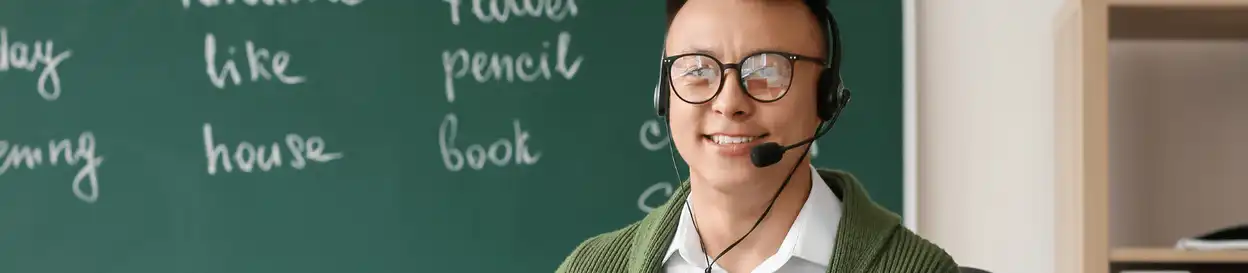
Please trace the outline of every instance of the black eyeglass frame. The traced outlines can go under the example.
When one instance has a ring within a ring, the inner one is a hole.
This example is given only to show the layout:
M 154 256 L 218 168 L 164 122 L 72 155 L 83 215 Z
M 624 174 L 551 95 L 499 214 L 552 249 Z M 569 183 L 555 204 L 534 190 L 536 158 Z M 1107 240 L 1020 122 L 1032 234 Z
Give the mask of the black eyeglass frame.
M 773 51 L 761 51 L 747 55 L 735 63 L 724 63 L 717 58 L 708 54 L 702 53 L 687 53 L 664 57 L 662 60 L 662 75 L 667 83 L 668 87 L 680 100 L 690 104 L 702 104 L 710 101 L 716 98 L 722 91 L 727 75 L 727 70 L 732 69 L 737 70 L 739 76 L 741 73 L 741 63 L 744 63 L 748 59 L 766 54 L 774 54 L 784 57 L 789 63 L 789 78 L 784 91 L 776 98 L 769 100 L 763 100 L 756 97 L 749 93 L 748 88 L 742 79 L 738 79 L 737 82 L 742 92 L 748 97 L 756 101 L 764 103 L 774 102 L 786 97 L 793 79 L 797 61 L 809 61 L 818 64 L 824 68 L 829 68 L 824 58 L 820 58 L 785 52 Z M 705 100 L 696 102 L 690 101 L 682 96 L 671 80 L 671 69 L 674 61 L 686 56 L 699 56 L 708 58 L 714 61 L 720 68 L 720 81 L 715 92 Z

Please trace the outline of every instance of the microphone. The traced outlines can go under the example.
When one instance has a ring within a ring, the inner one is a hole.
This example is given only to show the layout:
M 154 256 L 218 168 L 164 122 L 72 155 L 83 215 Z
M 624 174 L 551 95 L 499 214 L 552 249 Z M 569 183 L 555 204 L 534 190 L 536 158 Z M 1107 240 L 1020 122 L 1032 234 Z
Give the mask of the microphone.
M 814 136 L 797 143 L 787 146 L 782 146 L 775 142 L 769 142 L 756 146 L 751 149 L 751 160 L 754 166 L 761 168 L 769 166 L 779 162 L 782 159 L 785 152 L 792 149 L 812 142 L 827 133 L 833 127 L 830 123 L 828 126 L 821 127 Z

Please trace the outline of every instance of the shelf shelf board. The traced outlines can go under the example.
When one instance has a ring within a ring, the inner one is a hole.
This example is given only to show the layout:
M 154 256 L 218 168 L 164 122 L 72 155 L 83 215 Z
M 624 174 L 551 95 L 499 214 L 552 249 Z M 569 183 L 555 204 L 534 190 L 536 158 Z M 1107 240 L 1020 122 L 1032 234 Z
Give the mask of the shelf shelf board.
M 1109 31 L 1111 39 L 1170 39 L 1193 40 L 1228 39 L 1241 40 L 1248 39 L 1248 0 L 1240 1 L 1215 1 L 1207 0 L 1194 2 L 1210 3 L 1215 2 L 1237 2 L 1242 4 L 1233 6 L 1199 5 L 1176 5 L 1172 6 L 1156 5 L 1132 5 L 1110 6 L 1109 11 Z M 1151 1 L 1135 0 L 1131 2 L 1164 2 L 1155 0 Z
M 1110 261 L 1115 262 L 1154 263 L 1248 263 L 1248 250 L 1205 251 L 1193 250 L 1183 250 L 1168 248 L 1132 248 L 1114 248 L 1110 254 Z
M 1248 7 L 1248 0 L 1109 0 L 1108 3 L 1112 6 L 1170 6 L 1193 7 L 1229 6 L 1243 6 Z

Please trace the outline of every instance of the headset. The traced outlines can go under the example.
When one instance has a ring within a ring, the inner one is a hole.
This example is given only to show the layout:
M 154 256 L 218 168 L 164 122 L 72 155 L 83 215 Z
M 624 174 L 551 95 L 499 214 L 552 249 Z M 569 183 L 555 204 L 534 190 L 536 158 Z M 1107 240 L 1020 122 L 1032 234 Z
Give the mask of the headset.
M 826 6 L 825 1 L 809 0 L 803 0 L 814 13 L 817 18 L 824 22 L 821 26 L 825 33 L 825 42 L 831 49 L 824 67 L 820 72 L 817 89 L 817 113 L 820 119 L 825 122 L 833 122 L 838 116 L 851 99 L 851 91 L 845 87 L 841 74 L 842 48 L 838 25 L 834 16 Z M 669 107 L 671 83 L 667 79 L 670 72 L 666 69 L 669 64 L 661 60 L 667 54 L 664 49 L 660 59 L 659 79 L 654 89 L 653 104 L 657 116 L 666 119 Z

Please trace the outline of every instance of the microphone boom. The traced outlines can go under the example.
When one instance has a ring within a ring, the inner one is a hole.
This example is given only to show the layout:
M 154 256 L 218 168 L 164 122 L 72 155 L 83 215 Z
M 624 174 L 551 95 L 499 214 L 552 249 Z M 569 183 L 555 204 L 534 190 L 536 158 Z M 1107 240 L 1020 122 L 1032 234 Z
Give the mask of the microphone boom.
M 767 167 L 779 162 L 783 157 L 784 153 L 789 150 L 806 144 L 811 143 L 828 132 L 832 127 L 830 123 L 828 126 L 821 126 L 818 131 L 814 136 L 797 143 L 787 146 L 783 146 L 774 142 L 769 142 L 761 144 L 752 148 L 750 155 L 752 164 L 758 168 Z

